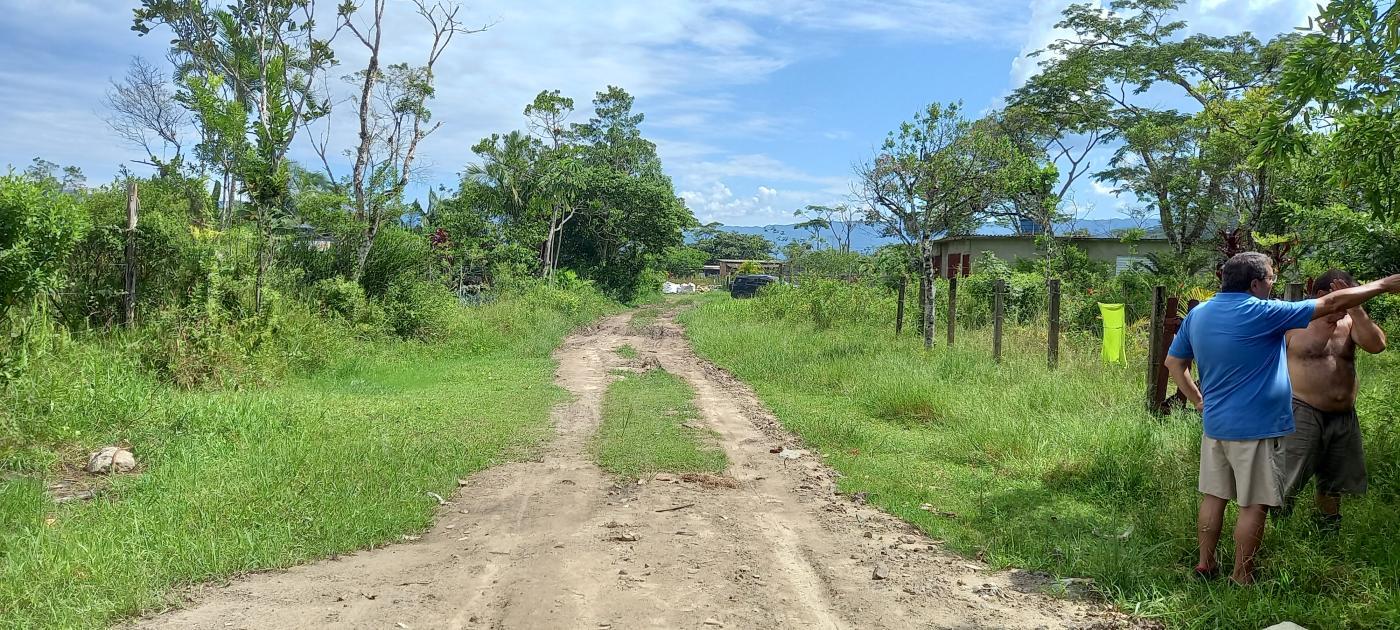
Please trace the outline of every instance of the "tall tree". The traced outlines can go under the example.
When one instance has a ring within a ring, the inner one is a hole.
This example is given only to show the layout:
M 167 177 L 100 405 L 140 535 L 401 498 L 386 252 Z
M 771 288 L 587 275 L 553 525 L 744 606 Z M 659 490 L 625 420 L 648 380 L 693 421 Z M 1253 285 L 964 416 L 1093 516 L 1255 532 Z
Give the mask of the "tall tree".
M 831 233 L 831 242 L 835 248 L 847 253 L 851 252 L 852 238 L 857 228 L 865 223 L 865 213 L 863 209 L 846 204 L 838 204 L 834 206 L 816 205 L 809 205 L 795 212 L 796 216 L 805 217 L 806 221 L 795 226 L 801 229 L 824 230 Z
M 111 129 L 130 144 L 141 149 L 148 156 L 144 163 L 157 168 L 160 174 L 167 175 L 179 169 L 182 161 L 183 135 L 189 123 L 188 113 L 177 99 L 160 69 L 139 56 L 132 58 L 122 81 L 112 80 L 104 98 L 104 103 L 110 111 L 106 120 Z
M 562 96 L 558 90 L 540 92 L 524 111 L 532 134 L 547 144 L 542 157 L 543 165 L 542 189 L 548 200 L 549 212 L 545 239 L 541 252 L 543 274 L 552 282 L 557 268 L 560 244 L 565 226 L 573 219 L 579 208 L 579 190 L 577 183 L 580 179 L 582 165 L 578 155 L 579 149 L 572 141 L 565 125 L 574 108 L 574 99 Z
M 144 36 L 156 25 L 167 25 L 175 35 L 170 48 L 194 102 L 210 111 L 197 111 L 197 117 L 206 121 L 243 110 L 248 114 L 244 134 L 252 137 L 246 150 L 234 154 L 234 169 L 246 188 L 251 202 L 250 217 L 261 234 L 255 285 L 255 304 L 261 309 L 264 278 L 270 261 L 271 241 L 277 232 L 286 228 L 290 169 L 286 155 L 299 129 L 329 112 L 329 103 L 316 98 L 312 85 L 335 62 L 329 41 L 318 36 L 315 26 L 315 0 L 236 0 L 223 7 L 209 7 L 202 3 L 171 0 L 144 0 L 135 11 L 135 29 Z M 236 135 L 229 120 L 229 129 L 219 129 L 220 134 Z M 220 91 L 226 80 L 233 93 Z
M 346 187 L 356 218 L 365 224 L 356 249 L 351 279 L 358 281 L 363 274 L 368 256 L 391 208 L 397 207 L 411 178 L 419 144 L 442 125 L 441 121 L 434 122 L 427 105 L 435 93 L 435 66 L 456 35 L 482 31 L 465 29 L 458 17 L 460 4 L 412 0 L 417 13 L 428 26 L 429 37 L 424 65 L 416 66 L 405 63 L 384 64 L 382 57 L 386 0 L 370 0 L 367 19 L 358 20 L 364 6 L 362 2 L 347 0 L 338 7 L 340 26 L 351 33 L 367 52 L 366 66 L 348 79 L 358 87 L 355 103 L 358 125 L 358 141 L 353 151 L 354 159 Z M 330 131 L 329 126 L 316 147 L 327 172 L 334 177 L 327 155 Z
M 925 347 L 932 347 L 934 332 L 934 279 L 938 274 L 933 258 L 933 241 L 941 235 L 967 233 L 979 226 L 991 202 L 1005 194 L 1011 180 L 1024 178 L 1024 162 L 1018 159 L 1015 147 L 1005 138 L 994 134 L 988 125 L 974 123 L 963 117 L 960 104 L 943 105 L 934 103 L 889 134 L 876 156 L 855 169 L 868 211 L 867 220 L 887 236 L 896 237 L 919 257 L 924 309 L 923 330 Z
M 770 240 L 759 234 L 745 234 L 718 229 L 701 233 L 694 244 L 694 248 L 707 253 L 711 260 L 765 260 L 771 256 L 775 248 Z
M 1229 133 L 1248 140 L 1248 131 L 1218 127 L 1215 119 L 1195 115 L 1274 81 L 1292 37 L 1282 37 L 1264 45 L 1248 33 L 1221 37 L 1198 34 L 1182 37 L 1186 23 L 1172 18 L 1183 0 L 1113 0 L 1106 10 L 1085 3 L 1070 6 L 1057 26 L 1071 33 L 1047 47 L 1052 56 L 1042 63 L 1041 71 L 1016 93 L 1011 100 L 1099 130 L 1103 140 L 1120 143 L 1108 168 L 1095 174 L 1097 179 L 1114 183 L 1118 192 L 1130 192 L 1157 211 L 1164 232 L 1177 251 L 1184 251 L 1202 238 L 1231 202 L 1225 179 L 1230 167 L 1209 154 L 1212 134 Z M 1162 106 L 1161 92 L 1149 99 L 1141 95 L 1157 86 L 1174 89 L 1184 104 L 1194 105 L 1195 113 Z
M 639 285 L 645 271 L 657 265 L 668 248 L 682 244 L 683 230 L 696 224 L 693 216 L 682 200 L 676 196 L 671 179 L 663 172 L 655 144 L 643 137 L 640 127 L 645 115 L 633 111 L 634 98 L 620 87 L 610 86 L 594 96 L 594 114 L 587 122 L 571 125 L 571 136 L 579 146 L 578 163 L 571 178 L 581 205 L 577 216 L 568 227 L 560 251 L 560 264 L 569 263 L 582 270 L 614 294 L 627 300 L 645 288 Z

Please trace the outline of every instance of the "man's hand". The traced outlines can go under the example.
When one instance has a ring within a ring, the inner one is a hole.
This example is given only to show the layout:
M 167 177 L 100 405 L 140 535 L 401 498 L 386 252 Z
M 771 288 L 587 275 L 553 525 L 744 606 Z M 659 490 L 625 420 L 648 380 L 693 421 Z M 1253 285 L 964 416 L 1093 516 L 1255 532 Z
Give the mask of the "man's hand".
M 1381 285 L 1385 292 L 1394 293 L 1400 293 L 1400 274 L 1396 274 L 1385 277 L 1377 282 Z
M 1203 400 L 1193 400 L 1192 404 L 1198 413 L 1203 413 L 1204 407 Z

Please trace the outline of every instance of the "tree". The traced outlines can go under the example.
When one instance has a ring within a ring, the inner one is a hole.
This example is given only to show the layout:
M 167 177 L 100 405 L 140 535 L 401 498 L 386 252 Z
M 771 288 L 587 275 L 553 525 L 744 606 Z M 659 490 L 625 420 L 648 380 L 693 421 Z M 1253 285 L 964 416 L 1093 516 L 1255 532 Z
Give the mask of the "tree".
M 645 115 L 633 112 L 633 98 L 622 88 L 611 86 L 595 95 L 593 102 L 594 114 L 587 122 L 572 124 L 570 138 L 579 146 L 568 170 L 571 175 L 554 179 L 571 187 L 568 197 L 577 202 L 578 211 L 559 239 L 559 265 L 570 265 L 616 296 L 627 301 L 643 289 L 641 282 L 668 248 L 682 244 L 684 229 L 694 226 L 695 219 L 682 200 L 676 196 L 670 177 L 664 174 L 654 144 L 642 136 L 639 126 Z
M 357 86 L 356 112 L 358 121 L 358 142 L 353 152 L 354 160 L 346 187 L 356 219 L 365 224 L 356 248 L 351 280 L 358 281 L 363 276 L 366 261 L 391 209 L 397 207 L 411 178 L 419 144 L 441 126 L 441 121 L 434 122 L 427 104 L 435 95 L 434 67 L 457 34 L 481 32 L 486 29 L 467 30 L 457 18 L 461 5 L 412 0 L 416 11 L 427 25 L 430 36 L 423 66 L 400 63 L 385 65 L 382 60 L 384 14 L 388 0 L 371 0 L 368 19 L 362 24 L 356 22 L 363 4 L 348 0 L 338 7 L 337 14 L 341 27 L 350 32 L 364 48 L 367 55 L 366 67 L 348 78 Z M 330 131 L 328 126 L 317 148 L 327 172 L 335 179 L 326 154 Z
M 574 217 L 578 210 L 580 192 L 576 184 L 580 178 L 581 163 L 578 157 L 578 147 L 572 143 L 565 125 L 574 108 L 574 99 L 562 96 L 558 90 L 540 92 L 524 111 L 532 133 L 548 144 L 543 154 L 542 183 L 543 192 L 548 198 L 549 211 L 545 240 L 542 250 L 542 267 L 544 275 L 552 282 L 558 262 L 564 228 Z
M 196 107 L 196 117 L 208 126 L 205 137 L 217 137 L 224 150 L 212 153 L 228 156 L 237 179 L 243 183 L 251 202 L 250 217 L 260 233 L 254 304 L 261 311 L 264 281 L 275 234 L 286 231 L 290 167 L 286 156 L 298 130 L 329 112 L 329 102 L 318 100 L 312 86 L 335 61 L 328 41 L 316 36 L 314 0 L 237 0 L 224 7 L 209 7 L 202 3 L 171 0 L 144 0 L 136 10 L 134 30 L 145 36 L 158 24 L 172 29 L 171 56 L 177 60 L 177 76 L 185 77 L 186 101 Z M 245 111 L 249 119 L 234 118 Z
M 709 257 L 707 252 L 692 247 L 676 246 L 667 249 L 663 259 L 664 270 L 672 277 L 681 278 L 695 276 L 701 272 Z
M 933 282 L 938 273 L 933 260 L 933 240 L 941 234 L 968 234 L 981 223 L 989 206 L 1019 180 L 1024 181 L 1026 164 L 1006 138 L 995 135 L 987 124 L 975 124 L 962 116 L 960 104 L 941 105 L 935 102 L 890 133 L 876 156 L 856 169 L 871 225 L 878 226 L 886 236 L 896 237 L 919 256 L 924 310 L 923 329 L 925 347 L 932 347 L 934 331 Z
M 850 252 L 854 231 L 865 222 L 865 210 L 845 204 L 839 204 L 834 206 L 810 205 L 795 212 L 796 216 L 805 217 L 807 221 L 797 224 L 796 228 L 813 230 L 815 236 L 819 235 L 822 229 L 830 232 L 832 245 L 843 252 Z
M 1072 186 L 1092 167 L 1089 157 L 1091 151 L 1102 143 L 1104 133 L 1093 126 L 1093 119 L 1080 110 L 1057 107 L 1044 108 L 1029 99 L 1047 95 L 1032 92 L 1014 94 L 1015 103 L 988 117 L 994 133 L 1004 137 L 1024 156 L 1038 166 L 1023 185 L 1010 189 L 1006 197 L 995 202 L 989 214 L 1012 227 L 1018 234 L 1024 232 L 1024 221 L 1032 222 L 1038 232 L 1053 235 L 1054 225 L 1068 217 L 1061 206 Z
M 1054 57 L 1042 63 L 1042 70 L 1010 99 L 1013 104 L 1029 106 L 1080 126 L 1099 130 L 1101 141 L 1120 142 L 1108 168 L 1095 174 L 1096 179 L 1115 183 L 1117 192 L 1131 192 L 1158 212 L 1164 233 L 1179 253 L 1200 240 L 1222 211 L 1235 207 L 1224 181 L 1232 167 L 1210 153 L 1214 134 L 1233 134 L 1246 142 L 1252 137 L 1249 130 L 1218 125 L 1219 119 L 1157 106 L 1161 97 L 1145 98 L 1139 96 L 1157 86 L 1169 86 L 1204 112 L 1274 80 L 1293 37 L 1282 37 L 1264 45 L 1248 33 L 1221 37 L 1202 35 L 1179 36 L 1186 24 L 1171 17 L 1182 0 L 1113 0 L 1108 11 L 1084 3 L 1070 6 L 1057 26 L 1071 33 L 1047 47 Z M 1267 186 L 1267 177 L 1257 183 Z
M 1310 126 L 1315 117 L 1329 118 L 1336 126 L 1335 141 L 1340 150 L 1332 181 L 1338 187 L 1354 187 L 1376 218 L 1394 220 L 1400 217 L 1400 106 L 1394 85 L 1400 80 L 1400 11 L 1395 3 L 1372 0 L 1333 0 L 1323 8 L 1317 20 L 1308 19 L 1307 33 L 1289 55 L 1278 84 L 1279 105 L 1261 134 L 1255 158 L 1262 161 L 1306 155 L 1308 145 L 1298 133 L 1298 114 L 1303 114 L 1302 127 Z
M 166 175 L 179 169 L 182 161 L 183 135 L 189 123 L 188 113 L 168 87 L 165 77 L 153 64 L 138 56 L 131 59 L 126 75 L 120 82 L 112 80 L 103 102 L 111 112 L 106 120 L 110 128 L 130 144 L 139 148 L 148 156 L 144 164 L 156 167 L 159 174 Z M 171 149 L 174 154 L 167 157 Z
M 693 245 L 697 249 L 706 252 L 712 260 L 734 260 L 767 259 L 773 254 L 774 246 L 769 239 L 757 234 L 744 234 L 718 229 L 712 231 L 702 232 Z
M 538 139 L 519 131 L 513 131 L 503 135 L 495 134 L 477 143 L 472 149 L 479 159 L 468 166 L 463 182 L 463 189 L 471 188 L 469 195 L 480 207 L 482 212 L 503 228 L 510 241 L 534 244 L 542 242 L 546 237 L 545 228 L 540 221 L 539 210 L 545 201 L 541 193 L 540 154 L 543 149 Z

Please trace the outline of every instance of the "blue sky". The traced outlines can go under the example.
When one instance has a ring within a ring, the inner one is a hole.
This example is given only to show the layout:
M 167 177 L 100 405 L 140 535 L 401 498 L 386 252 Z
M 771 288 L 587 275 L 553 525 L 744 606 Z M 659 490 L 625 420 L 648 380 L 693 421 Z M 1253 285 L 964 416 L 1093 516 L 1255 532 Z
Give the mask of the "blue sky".
M 852 163 L 870 156 L 886 133 L 930 101 L 963 100 L 971 113 L 987 110 L 1035 70 L 1026 54 L 1050 43 L 1064 0 L 845 0 L 569 1 L 483 0 L 465 4 L 469 22 L 494 24 L 488 31 L 458 39 L 441 62 L 439 96 L 432 109 L 445 126 L 422 145 L 422 170 L 411 195 L 443 182 L 451 187 L 472 156 L 470 146 L 484 135 L 523 127 L 522 108 L 541 89 L 559 89 L 579 102 L 575 120 L 586 119 L 592 94 L 612 83 L 630 91 L 647 117 L 643 132 L 657 143 L 666 169 L 698 218 L 734 225 L 791 224 L 793 210 L 811 203 L 840 203 L 850 192 Z M 161 32 L 142 38 L 130 31 L 132 2 L 121 0 L 0 0 L 0 164 L 25 165 L 35 156 L 82 167 L 92 184 L 109 181 L 120 165 L 142 156 L 107 129 L 101 99 L 110 79 L 122 75 L 132 54 L 163 62 L 166 37 Z M 1189 0 L 1182 13 L 1193 29 L 1216 33 L 1250 30 L 1264 38 L 1302 23 L 1314 4 L 1309 0 Z M 386 35 L 388 61 L 415 61 L 422 54 L 424 30 L 408 10 L 408 0 L 393 0 Z M 1115 198 L 1086 181 L 1073 195 L 1074 213 L 1087 218 L 1113 217 L 1134 200 Z M 338 114 L 327 122 L 343 148 L 353 141 L 353 121 Z M 343 64 L 334 75 L 346 74 L 363 61 L 347 38 L 337 48 Z M 315 160 L 308 144 L 300 144 L 292 155 L 308 162 Z

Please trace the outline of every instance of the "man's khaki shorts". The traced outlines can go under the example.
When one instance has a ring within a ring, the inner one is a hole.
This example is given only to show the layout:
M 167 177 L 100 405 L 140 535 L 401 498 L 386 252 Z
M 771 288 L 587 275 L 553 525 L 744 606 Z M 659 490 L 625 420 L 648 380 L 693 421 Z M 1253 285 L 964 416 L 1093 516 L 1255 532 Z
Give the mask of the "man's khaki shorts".
M 1259 440 L 1219 440 L 1202 436 L 1198 488 L 1200 492 L 1236 502 L 1241 506 L 1263 505 L 1279 507 L 1282 503 L 1282 489 L 1284 485 L 1284 457 L 1282 438 L 1270 438 Z

